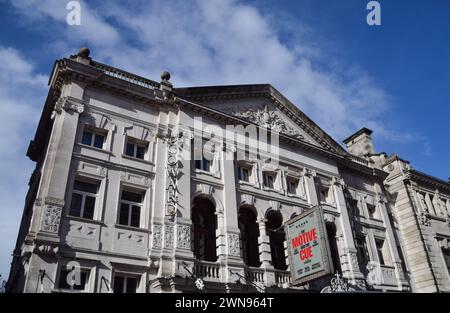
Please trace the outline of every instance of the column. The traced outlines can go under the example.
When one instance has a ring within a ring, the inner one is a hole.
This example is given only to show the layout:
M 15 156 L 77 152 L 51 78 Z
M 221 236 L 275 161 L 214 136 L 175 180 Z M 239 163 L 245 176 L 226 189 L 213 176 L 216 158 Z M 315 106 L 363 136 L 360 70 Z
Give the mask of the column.
M 235 146 L 229 145 L 224 147 L 222 154 L 222 173 L 224 187 L 223 192 L 223 211 L 218 213 L 217 246 L 218 260 L 221 264 L 222 275 L 227 283 L 234 283 L 239 279 L 239 275 L 245 276 L 243 268 L 244 263 L 241 256 L 240 237 L 240 232 L 238 224 L 238 208 L 235 184 L 235 175 L 234 154 L 236 150 Z
M 338 254 L 344 254 L 344 262 L 341 261 L 342 274 L 353 284 L 361 284 L 361 280 L 364 280 L 364 275 L 361 273 L 359 268 L 354 240 L 345 198 L 343 191 L 344 180 L 333 177 L 331 189 L 333 189 L 334 197 L 336 202 L 336 206 L 340 214 L 338 223 L 341 231 L 344 248 L 345 249 Z

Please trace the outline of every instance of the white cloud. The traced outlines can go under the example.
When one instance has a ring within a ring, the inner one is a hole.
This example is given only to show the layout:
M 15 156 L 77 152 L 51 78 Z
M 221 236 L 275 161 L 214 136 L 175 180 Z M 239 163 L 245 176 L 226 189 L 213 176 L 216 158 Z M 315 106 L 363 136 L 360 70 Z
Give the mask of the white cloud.
M 0 252 L 0 274 L 7 275 L 9 270 L 10 256 L 14 247 L 27 188 L 27 183 L 34 165 L 25 155 L 28 143 L 35 129 L 40 115 L 46 87 L 47 78 L 33 72 L 33 65 L 23 58 L 18 51 L 11 48 L 0 46 L 0 96 L 0 145 L 1 149 L 0 158 L 0 202 Z

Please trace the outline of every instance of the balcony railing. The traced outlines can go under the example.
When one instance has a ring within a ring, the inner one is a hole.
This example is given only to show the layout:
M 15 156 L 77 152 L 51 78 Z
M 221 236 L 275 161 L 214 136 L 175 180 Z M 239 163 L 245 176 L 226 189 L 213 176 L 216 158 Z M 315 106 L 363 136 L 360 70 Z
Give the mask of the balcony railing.
M 264 270 L 262 269 L 249 267 L 245 269 L 245 277 L 248 282 L 255 283 L 264 284 Z
M 106 75 L 117 78 L 142 87 L 154 90 L 159 88 L 159 84 L 156 82 L 145 78 L 116 68 L 97 62 L 92 61 L 90 65 L 104 72 Z
M 285 271 L 269 269 L 263 269 L 254 267 L 250 267 L 244 266 L 244 270 L 245 280 L 247 284 L 255 284 L 261 286 L 276 286 L 280 288 L 287 288 L 291 287 L 291 277 L 289 271 Z M 199 278 L 201 278 L 205 281 L 216 282 L 225 282 L 225 280 L 222 276 L 222 270 L 219 263 L 204 261 L 196 261 L 194 267 L 194 275 Z M 266 273 L 272 273 L 275 281 L 267 282 L 266 279 Z
M 219 282 L 221 281 L 220 268 L 220 264 L 213 262 L 201 261 L 195 262 L 194 273 L 197 277 L 201 277 L 203 280 L 208 281 L 214 281 Z
M 278 287 L 280 287 L 285 288 L 290 286 L 291 284 L 291 275 L 289 271 L 277 271 L 279 270 L 275 271 L 275 279 Z

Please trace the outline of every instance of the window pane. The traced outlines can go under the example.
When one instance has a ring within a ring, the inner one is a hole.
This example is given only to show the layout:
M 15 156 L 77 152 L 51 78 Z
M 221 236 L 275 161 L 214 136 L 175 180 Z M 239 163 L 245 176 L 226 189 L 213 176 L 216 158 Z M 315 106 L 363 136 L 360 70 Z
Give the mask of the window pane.
M 136 157 L 136 158 L 143 159 L 144 159 L 145 151 L 147 149 L 143 146 L 137 146 Z
M 85 198 L 84 209 L 83 217 L 89 219 L 93 219 L 95 206 L 95 197 L 86 196 Z
M 137 285 L 137 278 L 128 277 L 127 279 L 126 290 L 127 293 L 136 293 Z
M 124 225 L 128 225 L 129 207 L 129 205 L 124 203 L 122 203 L 121 206 L 119 220 L 119 224 Z
M 63 289 L 70 289 L 70 287 L 67 283 L 67 276 L 69 272 L 68 270 L 61 270 L 60 273 L 58 285 L 58 288 Z
M 92 141 L 92 136 L 93 136 L 92 132 L 84 131 L 83 133 L 82 140 L 82 144 L 91 145 Z
M 73 290 L 85 290 L 85 288 L 87 280 L 88 273 L 86 271 L 82 271 L 80 274 L 80 281 L 77 285 L 76 279 L 75 277 L 69 276 L 73 283 Z M 59 278 L 58 287 L 61 289 L 72 289 L 70 285 L 67 282 L 67 277 L 72 271 L 67 270 L 63 269 L 65 270 L 61 270 Z
M 102 135 L 96 134 L 95 137 L 94 141 L 94 145 L 97 149 L 98 148 L 102 149 L 103 147 L 103 145 L 105 137 Z
M 140 207 L 138 206 L 132 206 L 131 219 L 131 221 L 130 226 L 137 227 L 141 226 L 140 225 Z
M 135 145 L 131 143 L 127 143 L 126 150 L 126 155 L 129 156 L 134 157 L 134 149 Z
M 141 203 L 142 201 L 142 196 L 141 194 L 127 191 L 122 191 L 122 200 L 130 201 L 132 202 Z
M 77 190 L 91 193 L 96 194 L 97 192 L 97 184 L 93 183 L 90 183 L 82 181 L 76 180 L 74 184 L 74 189 Z
M 206 159 L 203 159 L 203 169 L 204 171 L 208 171 L 209 173 L 210 169 L 210 161 Z
M 384 243 L 381 241 L 376 241 L 377 250 L 379 259 L 381 265 L 385 265 L 385 259 L 384 261 L 383 251 L 382 251 Z
M 72 194 L 71 206 L 69 214 L 72 216 L 75 216 L 80 217 L 81 213 L 82 197 L 82 195 L 75 193 Z
M 200 160 L 195 160 L 195 168 L 198 169 L 202 169 L 202 161 Z
M 242 174 L 243 174 L 242 177 L 243 175 L 242 180 L 243 180 L 247 182 L 249 181 L 249 170 L 245 168 L 244 167 Z
M 124 277 L 120 276 L 115 276 L 114 281 L 114 293 L 124 293 Z

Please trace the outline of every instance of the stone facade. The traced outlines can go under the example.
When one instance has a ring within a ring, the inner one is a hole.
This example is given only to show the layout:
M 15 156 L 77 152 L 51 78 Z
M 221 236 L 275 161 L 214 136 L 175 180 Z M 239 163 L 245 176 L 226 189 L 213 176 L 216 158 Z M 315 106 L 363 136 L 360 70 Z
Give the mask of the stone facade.
M 85 48 L 76 55 L 56 61 L 51 77 L 49 93 L 35 137 L 31 142 L 27 154 L 37 164 L 31 179 L 7 288 L 9 292 L 179 292 L 199 290 L 198 278 L 202 280 L 206 291 L 233 292 L 259 291 L 298 292 L 305 290 L 319 290 L 330 283 L 330 277 L 307 285 L 291 286 L 286 251 L 280 260 L 279 251 L 285 251 L 286 243 L 275 246 L 274 215 L 281 224 L 297 214 L 320 205 L 325 213 L 330 243 L 335 249 L 333 260 L 336 268 L 352 288 L 365 290 L 434 292 L 449 291 L 448 265 L 450 194 L 450 184 L 414 171 L 405 160 L 374 154 L 369 131 L 364 129 L 345 141 L 353 155 L 345 150 L 288 100 L 270 85 L 253 85 L 175 88 L 169 83 L 170 76 L 166 71 L 158 83 L 94 61 Z M 235 156 L 244 148 L 226 140 L 219 142 L 210 151 L 210 161 L 193 161 L 195 142 L 205 140 L 194 126 L 200 116 L 203 126 L 224 129 L 229 125 L 255 125 L 269 133 L 278 135 L 267 152 L 239 160 Z M 77 268 L 79 289 L 67 287 L 68 272 Z M 379 280 L 370 280 L 370 262 L 379 264 Z M 276 165 L 267 161 L 275 150 L 279 156 Z M 207 249 L 207 236 L 215 238 L 211 249 Z M 245 225 L 244 210 L 251 221 Z M 253 257 L 258 265 L 249 265 Z

